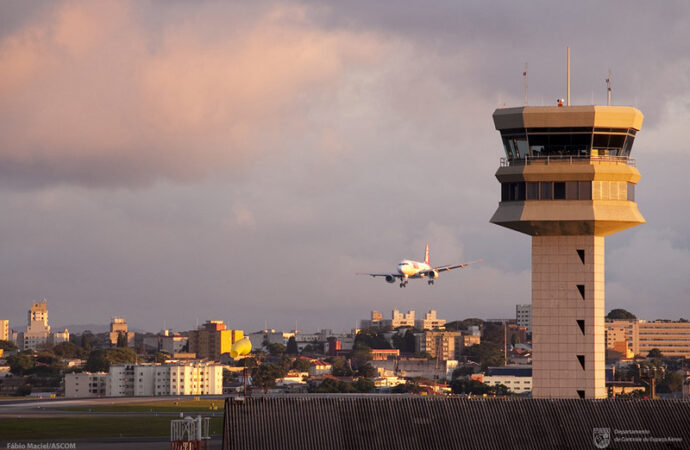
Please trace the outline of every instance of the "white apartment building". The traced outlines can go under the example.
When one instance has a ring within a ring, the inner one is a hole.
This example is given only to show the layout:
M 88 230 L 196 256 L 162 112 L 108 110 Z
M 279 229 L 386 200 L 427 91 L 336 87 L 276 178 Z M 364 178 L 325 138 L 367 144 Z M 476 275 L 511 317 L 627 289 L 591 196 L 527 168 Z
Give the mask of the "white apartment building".
M 106 381 L 106 396 L 156 396 L 179 395 L 222 395 L 223 370 L 222 365 L 204 362 L 191 362 L 189 363 L 177 363 L 161 365 L 157 364 L 126 364 L 112 365 Z
M 69 373 L 65 374 L 65 397 L 79 398 L 88 397 L 100 397 L 106 395 L 106 381 L 108 374 L 104 372 L 98 372 L 94 373 L 88 372 L 83 372 L 79 373 Z
M 524 327 L 528 333 L 532 332 L 532 304 L 524 304 L 522 305 L 516 305 L 516 323 L 518 327 Z

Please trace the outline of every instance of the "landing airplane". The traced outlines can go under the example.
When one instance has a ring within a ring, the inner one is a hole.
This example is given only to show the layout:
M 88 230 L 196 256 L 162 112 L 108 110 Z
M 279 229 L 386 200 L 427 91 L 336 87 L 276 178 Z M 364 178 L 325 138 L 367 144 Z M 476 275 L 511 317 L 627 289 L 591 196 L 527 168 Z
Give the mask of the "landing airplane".
M 430 285 L 434 284 L 435 279 L 439 277 L 439 272 L 449 271 L 454 269 L 463 268 L 473 263 L 483 261 L 481 260 L 466 263 L 440 266 L 436 267 L 432 267 L 429 262 L 429 244 L 426 245 L 424 262 L 420 262 L 406 259 L 400 262 L 397 266 L 397 273 L 358 273 L 358 275 L 368 275 L 374 277 L 384 277 L 388 283 L 393 283 L 399 278 L 401 288 L 406 287 L 410 278 L 428 278 L 427 282 Z

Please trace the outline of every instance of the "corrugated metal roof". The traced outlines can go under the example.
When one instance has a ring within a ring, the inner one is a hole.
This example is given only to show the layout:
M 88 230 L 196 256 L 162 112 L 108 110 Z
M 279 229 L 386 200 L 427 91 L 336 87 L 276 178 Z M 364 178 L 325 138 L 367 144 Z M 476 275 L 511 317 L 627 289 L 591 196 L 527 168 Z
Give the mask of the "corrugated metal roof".
M 426 449 L 582 449 L 595 448 L 593 438 L 594 429 L 607 428 L 610 434 L 610 448 L 690 448 L 690 402 L 663 400 L 577 400 L 573 399 L 465 398 L 437 398 L 410 396 L 304 396 L 300 397 L 250 398 L 241 403 L 226 399 L 223 449 L 229 449 Z M 614 438 L 635 438 L 682 439 L 666 443 L 636 442 L 615 442 Z

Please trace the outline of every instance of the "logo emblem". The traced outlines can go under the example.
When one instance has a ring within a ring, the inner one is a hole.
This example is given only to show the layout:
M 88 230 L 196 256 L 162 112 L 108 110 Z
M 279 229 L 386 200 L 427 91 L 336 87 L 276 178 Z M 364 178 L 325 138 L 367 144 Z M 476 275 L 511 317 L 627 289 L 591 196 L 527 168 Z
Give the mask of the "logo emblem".
M 608 447 L 610 443 L 610 428 L 593 428 L 593 442 L 596 447 L 600 449 L 604 449 Z

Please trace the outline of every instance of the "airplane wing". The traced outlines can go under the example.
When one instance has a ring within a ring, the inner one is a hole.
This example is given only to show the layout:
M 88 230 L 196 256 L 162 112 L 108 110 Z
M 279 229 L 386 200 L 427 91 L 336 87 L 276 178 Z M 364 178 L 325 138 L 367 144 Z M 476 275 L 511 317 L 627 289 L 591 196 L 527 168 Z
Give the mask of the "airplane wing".
M 457 264 L 434 267 L 433 270 L 440 272 L 445 271 L 449 271 L 455 269 L 467 267 L 468 265 L 484 261 L 481 259 L 479 260 L 478 260 L 466 263 Z
M 375 277 L 373 278 L 380 277 L 388 277 L 401 278 L 402 276 L 401 274 L 385 273 L 356 273 L 356 275 L 365 275 Z

